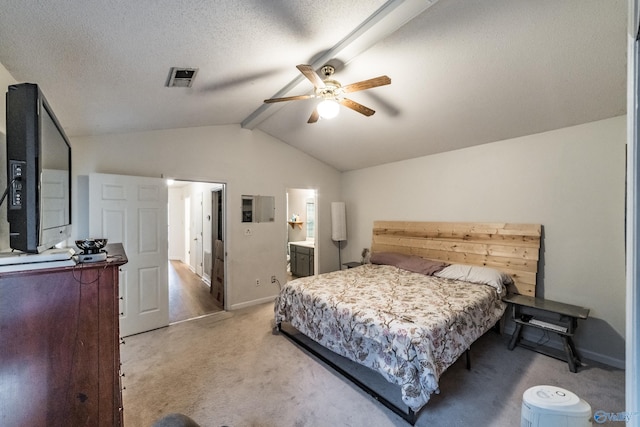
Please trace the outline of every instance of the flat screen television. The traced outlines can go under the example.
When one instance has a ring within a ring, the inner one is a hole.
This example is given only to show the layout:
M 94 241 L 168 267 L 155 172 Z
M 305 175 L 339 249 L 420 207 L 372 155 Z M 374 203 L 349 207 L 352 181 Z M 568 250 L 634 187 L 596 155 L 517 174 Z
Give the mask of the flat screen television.
M 8 195 L 7 200 L 7 217 L 9 224 L 9 244 L 12 249 L 30 253 L 38 253 L 51 248 L 71 237 L 71 149 L 69 141 L 49 104 L 37 84 L 24 83 L 9 86 L 6 95 L 6 134 Z

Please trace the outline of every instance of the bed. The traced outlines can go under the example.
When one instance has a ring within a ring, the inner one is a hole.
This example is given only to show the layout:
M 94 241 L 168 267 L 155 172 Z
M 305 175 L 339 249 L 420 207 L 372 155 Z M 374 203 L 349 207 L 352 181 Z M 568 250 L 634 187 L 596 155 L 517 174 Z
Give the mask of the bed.
M 375 221 L 371 247 L 372 263 L 349 269 L 297 279 L 286 284 L 276 299 L 274 309 L 277 329 L 283 331 L 282 324 L 289 324 L 298 331 L 331 351 L 377 372 L 390 382 L 399 385 L 406 411 L 384 398 L 332 363 L 329 364 L 413 425 L 419 411 L 438 390 L 438 381 L 443 372 L 463 354 L 468 352 L 473 342 L 501 321 L 506 305 L 500 300 L 507 292 L 534 296 L 542 226 L 535 224 L 458 223 Z M 291 334 L 285 334 L 316 355 L 321 356 Z

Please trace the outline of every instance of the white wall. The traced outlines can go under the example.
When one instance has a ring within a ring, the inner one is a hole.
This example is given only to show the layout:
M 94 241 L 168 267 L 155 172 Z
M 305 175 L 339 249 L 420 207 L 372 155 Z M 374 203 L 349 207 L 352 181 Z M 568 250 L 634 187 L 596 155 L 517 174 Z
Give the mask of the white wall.
M 174 178 L 183 180 L 227 183 L 227 276 L 227 300 L 231 309 L 272 299 L 279 289 L 269 279 L 274 274 L 284 283 L 286 275 L 286 216 L 285 196 L 286 188 L 318 188 L 318 229 L 320 234 L 316 246 L 319 256 L 319 272 L 330 271 L 335 248 L 330 239 L 330 202 L 338 199 L 340 188 L 340 172 L 259 131 L 244 130 L 235 125 L 229 125 L 77 138 L 71 138 L 74 175 L 86 175 L 93 172 L 141 176 Z M 252 231 L 251 236 L 245 236 L 246 223 L 241 223 L 241 198 L 243 194 L 275 196 L 276 206 L 276 221 L 272 223 L 253 223 L 249 225 Z M 77 225 L 79 212 L 76 208 L 73 215 Z M 262 286 L 256 287 L 256 279 L 260 280 Z
M 0 133 L 6 134 L 6 110 L 5 95 L 7 87 L 14 84 L 18 83 L 11 75 L 5 67 L 0 62 L 0 85 L 2 97 L 2 102 L 0 102 Z
M 0 62 L 0 85 L 2 97 L 0 104 L 0 188 L 0 192 L 3 192 L 7 185 L 6 178 L 6 170 L 5 166 L 6 162 L 6 106 L 4 93 L 6 93 L 6 88 L 10 85 L 18 83 Z M 4 203 L 0 208 L 0 251 L 9 251 L 9 226 L 7 220 L 7 213 L 6 206 Z
M 184 198 L 181 187 L 168 187 L 168 206 L 169 204 L 168 217 L 169 226 L 168 233 L 169 238 L 168 255 L 170 260 L 177 260 L 185 262 L 185 239 L 184 235 L 185 225 L 185 215 Z
M 625 276 L 624 249 L 626 116 L 563 129 L 405 161 L 349 172 L 343 174 L 343 200 L 347 203 L 349 238 L 343 259 L 359 261 L 362 248 L 370 246 L 373 220 L 399 220 L 539 223 L 543 225 L 543 240 L 539 273 L 538 296 L 591 308 L 590 319 L 580 323 L 575 341 L 583 356 L 624 368 L 625 298 Z

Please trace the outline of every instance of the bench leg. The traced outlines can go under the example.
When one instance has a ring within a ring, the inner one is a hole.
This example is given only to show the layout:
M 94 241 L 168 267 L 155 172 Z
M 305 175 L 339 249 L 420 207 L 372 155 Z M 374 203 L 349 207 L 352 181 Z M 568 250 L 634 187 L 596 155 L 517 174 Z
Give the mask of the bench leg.
M 573 354 L 574 358 L 578 364 L 578 365 L 582 365 L 580 357 L 576 349 L 571 336 L 569 336 L 568 339 L 568 343 Z
M 519 323 L 516 323 L 516 327 L 514 332 L 509 343 L 508 348 L 509 350 L 513 350 L 517 344 L 519 342 L 522 331 L 522 327 L 523 325 Z
M 580 361 L 574 352 L 574 346 L 572 340 L 570 336 L 560 335 L 563 341 L 568 364 L 571 372 L 577 373 L 577 365 L 580 364 Z

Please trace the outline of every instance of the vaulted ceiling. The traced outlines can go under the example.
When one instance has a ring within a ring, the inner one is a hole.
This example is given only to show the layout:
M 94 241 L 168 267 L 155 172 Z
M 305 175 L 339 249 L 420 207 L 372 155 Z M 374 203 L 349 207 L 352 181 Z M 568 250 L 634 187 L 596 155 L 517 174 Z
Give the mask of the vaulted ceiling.
M 341 170 L 351 170 L 555 129 L 626 114 L 626 0 L 348 0 L 309 1 L 305 0 L 193 0 L 189 2 L 170 0 L 69 0 L 50 2 L 35 0 L 2 0 L 0 18 L 0 62 L 18 82 L 38 82 L 69 136 L 79 136 L 201 126 L 236 124 L 265 132 Z M 343 107 L 338 118 L 306 124 L 316 99 L 262 105 L 265 98 L 312 93 L 312 86 L 294 66 L 309 63 L 318 69 L 328 61 L 336 66 L 335 79 L 346 84 L 382 75 L 390 76 L 392 84 L 350 94 L 349 98 L 377 111 L 369 118 Z M 192 88 L 166 88 L 171 66 L 199 68 Z

